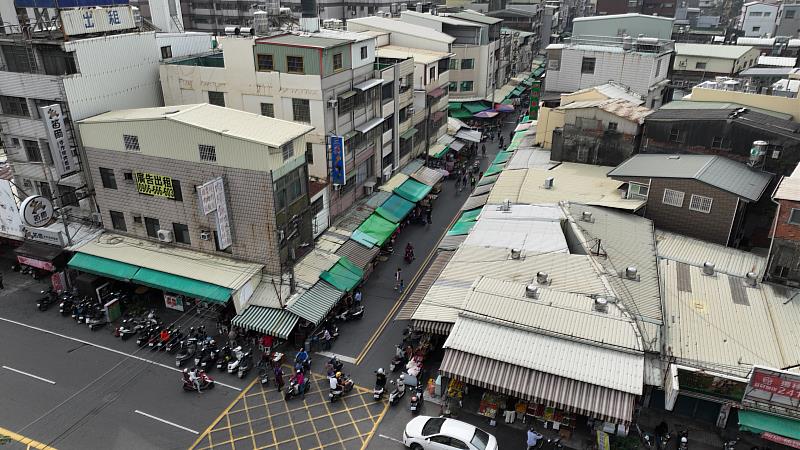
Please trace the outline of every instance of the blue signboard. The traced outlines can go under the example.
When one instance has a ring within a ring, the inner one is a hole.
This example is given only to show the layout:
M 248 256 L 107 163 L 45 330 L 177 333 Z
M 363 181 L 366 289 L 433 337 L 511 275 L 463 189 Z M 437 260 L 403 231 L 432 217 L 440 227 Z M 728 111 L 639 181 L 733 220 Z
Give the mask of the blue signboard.
M 331 167 L 331 180 L 334 185 L 344 185 L 346 181 L 345 154 L 343 137 L 339 136 L 330 136 L 330 143 Z
M 129 0 L 14 0 L 16 7 L 45 8 L 56 8 L 60 9 L 71 8 L 122 5 L 129 5 Z

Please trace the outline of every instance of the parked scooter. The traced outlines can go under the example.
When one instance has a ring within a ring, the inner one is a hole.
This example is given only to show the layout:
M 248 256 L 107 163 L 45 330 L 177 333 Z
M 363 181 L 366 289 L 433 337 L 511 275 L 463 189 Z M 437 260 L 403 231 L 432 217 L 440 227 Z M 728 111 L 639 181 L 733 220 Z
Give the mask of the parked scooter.
M 335 316 L 335 320 L 344 322 L 354 320 L 359 320 L 363 318 L 364 312 L 364 305 L 359 305 L 346 309 Z
M 93 310 L 91 314 L 86 317 L 85 322 L 88 326 L 91 331 L 95 331 L 105 326 L 107 323 L 105 312 L 101 309 L 98 308 Z
M 244 353 L 241 346 L 237 346 L 237 347 L 233 349 L 233 359 L 230 360 L 227 366 L 227 371 L 230 375 L 238 372 L 240 362 Z
M 373 394 L 374 400 L 379 401 L 381 400 L 385 392 L 385 390 L 387 379 L 383 369 L 379 368 L 376 372 L 376 380 L 374 389 Z
M 262 386 L 265 386 L 269 384 L 269 377 L 272 371 L 266 359 L 262 358 L 260 362 L 259 362 L 257 366 L 259 373 L 259 380 Z
M 326 365 L 326 372 L 329 376 L 338 372 L 341 372 L 343 368 L 343 363 L 338 359 L 339 358 L 335 356 L 330 359 Z
M 405 380 L 405 374 L 401 374 L 398 380 L 389 382 L 394 386 L 393 390 L 389 393 L 389 403 L 392 407 L 396 404 L 404 397 L 406 389 Z
M 249 371 L 253 366 L 252 350 L 249 349 L 243 353 L 239 361 L 239 365 L 237 370 L 238 372 L 238 378 L 243 378 Z
M 395 354 L 389 365 L 390 372 L 395 372 L 405 365 L 405 355 L 400 345 L 395 345 Z
M 723 450 L 735 450 L 735 448 L 740 438 L 736 438 L 736 439 L 728 441 L 723 444 Z
M 229 344 L 222 347 L 219 353 L 216 366 L 217 366 L 217 369 L 222 371 L 226 370 L 228 365 L 235 357 Z
M 170 353 L 179 346 L 184 336 L 182 332 L 178 326 L 170 337 L 168 341 L 161 350 Z
M 74 307 L 74 299 L 72 294 L 68 294 L 64 293 L 61 298 L 61 302 L 59 304 L 59 312 L 62 316 L 66 316 L 71 315 Z
M 678 450 L 688 450 L 688 430 L 684 430 L 679 433 L 679 435 Z
M 213 379 L 201 370 L 197 370 L 197 376 L 200 382 L 200 390 L 202 391 L 213 388 L 215 383 Z M 186 391 L 196 391 L 197 387 L 190 379 L 188 375 L 188 371 L 185 369 L 184 375 L 182 379 L 183 383 L 183 389 Z
M 40 311 L 44 311 L 48 309 L 51 305 L 55 304 L 58 298 L 58 294 L 51 288 L 41 291 L 42 297 L 37 300 L 37 307 Z
M 423 402 L 424 391 L 424 387 L 422 383 L 418 383 L 412 394 L 410 398 L 410 410 L 414 415 L 421 409 Z
M 179 367 L 189 360 L 194 356 L 197 351 L 197 341 L 193 338 L 189 338 L 182 344 L 181 348 L 176 355 L 176 366 Z

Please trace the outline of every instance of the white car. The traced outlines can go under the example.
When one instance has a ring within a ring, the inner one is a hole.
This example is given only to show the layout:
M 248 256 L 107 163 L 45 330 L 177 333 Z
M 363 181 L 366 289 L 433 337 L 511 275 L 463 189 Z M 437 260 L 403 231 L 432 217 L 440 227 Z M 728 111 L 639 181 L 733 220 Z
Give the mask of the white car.
M 405 428 L 403 435 L 403 444 L 413 450 L 498 450 L 496 438 L 490 434 L 470 424 L 456 420 L 441 417 L 419 416 L 410 421 Z

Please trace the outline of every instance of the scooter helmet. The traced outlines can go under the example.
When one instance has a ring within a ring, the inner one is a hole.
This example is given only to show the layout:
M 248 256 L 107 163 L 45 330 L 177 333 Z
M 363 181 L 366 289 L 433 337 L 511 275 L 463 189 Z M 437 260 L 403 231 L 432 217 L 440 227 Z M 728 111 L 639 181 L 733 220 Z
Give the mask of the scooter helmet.
M 188 368 L 184 368 L 183 371 L 183 372 L 186 376 L 187 374 L 188 376 L 189 370 Z
M 301 370 L 299 368 L 296 372 L 297 374 L 301 374 Z
M 341 372 L 336 372 L 335 376 L 337 377 L 335 378 L 339 378 L 343 375 L 342 374 Z
M 406 380 L 405 379 L 405 374 L 401 374 L 399 378 L 402 381 Z
M 687 443 L 688 441 L 688 439 L 684 436 L 682 437 L 681 438 L 681 443 Z
M 216 344 L 215 341 L 216 340 L 211 339 L 209 342 L 210 345 L 214 345 Z
M 385 373 L 383 368 L 378 368 L 380 369 L 377 369 L 376 373 L 379 374 L 383 375 Z

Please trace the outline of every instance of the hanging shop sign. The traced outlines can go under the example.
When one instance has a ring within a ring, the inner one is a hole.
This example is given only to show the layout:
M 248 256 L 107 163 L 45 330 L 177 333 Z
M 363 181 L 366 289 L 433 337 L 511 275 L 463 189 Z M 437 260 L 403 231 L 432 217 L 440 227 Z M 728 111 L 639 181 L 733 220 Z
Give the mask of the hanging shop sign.
M 38 195 L 26 197 L 20 205 L 20 216 L 24 225 L 36 228 L 40 228 L 49 224 L 54 219 L 54 210 L 52 202 L 48 199 Z
M 331 177 L 333 185 L 344 185 L 346 181 L 345 152 L 344 147 L 344 140 L 342 136 L 330 136 L 330 143 L 331 167 Z
M 200 202 L 202 213 L 206 215 L 216 210 L 217 206 L 216 201 L 215 191 L 214 189 L 215 183 L 214 179 L 198 187 L 199 202 Z
M 26 239 L 32 240 L 61 247 L 64 247 L 64 242 L 63 233 L 59 231 L 55 231 L 44 228 L 37 229 L 26 229 L 25 235 Z
M 56 270 L 54 265 L 48 261 L 43 261 L 19 255 L 17 255 L 17 260 L 20 264 L 41 269 L 46 271 L 53 272 Z
M 221 250 L 224 250 L 232 245 L 232 235 L 228 212 L 224 186 L 224 180 L 220 177 L 215 180 L 214 187 L 216 202 L 217 234 L 218 245 Z
M 75 172 L 79 170 L 79 164 L 76 156 L 70 147 L 61 107 L 59 104 L 53 104 L 48 106 L 40 107 L 40 115 L 47 131 L 49 147 L 56 171 L 60 178 L 67 174 Z
M 65 272 L 56 272 L 51 275 L 51 283 L 54 291 L 58 293 L 64 292 L 67 290 L 67 286 Z
M 136 186 L 139 193 L 146 195 L 175 199 L 175 192 L 172 178 L 165 176 L 150 173 L 140 172 L 136 172 L 135 175 Z
M 164 296 L 165 306 L 170 309 L 177 310 L 182 312 L 185 310 L 184 305 L 183 297 L 178 295 L 169 294 L 165 293 Z
M 800 375 L 794 373 L 763 367 L 755 366 L 741 401 L 743 405 L 751 408 L 800 418 L 800 381 Z

